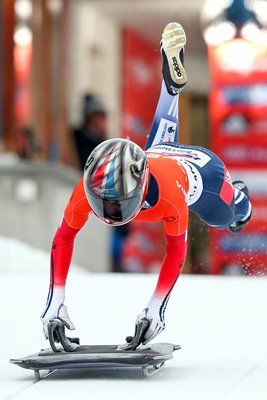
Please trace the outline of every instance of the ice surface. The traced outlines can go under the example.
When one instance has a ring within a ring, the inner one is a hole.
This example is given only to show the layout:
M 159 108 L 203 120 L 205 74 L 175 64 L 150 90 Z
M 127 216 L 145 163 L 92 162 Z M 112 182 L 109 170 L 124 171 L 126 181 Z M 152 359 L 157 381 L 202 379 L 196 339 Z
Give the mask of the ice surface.
M 159 399 L 206 400 L 267 400 L 267 278 L 236 277 L 182 276 L 174 290 L 166 312 L 166 330 L 153 342 L 170 342 L 182 345 L 182 349 L 174 353 L 174 359 L 167 362 L 165 367 L 156 375 L 148 379 L 142 377 L 141 373 L 125 371 L 88 371 L 76 372 L 64 371 L 56 373 L 42 381 L 34 383 L 33 372 L 9 364 L 9 359 L 29 355 L 48 345 L 43 336 L 39 317 L 45 304 L 48 285 L 49 255 L 12 240 L 0 239 L 1 259 L 0 321 L 1 321 L 0 400 L 11 399 L 25 400 L 40 399 L 66 399 L 121 400 Z M 126 335 L 132 334 L 136 315 L 144 308 L 156 282 L 156 275 L 91 274 L 73 266 L 68 281 L 66 302 L 71 317 L 77 327 L 75 335 L 80 337 L 82 344 L 107 344 L 122 343 Z

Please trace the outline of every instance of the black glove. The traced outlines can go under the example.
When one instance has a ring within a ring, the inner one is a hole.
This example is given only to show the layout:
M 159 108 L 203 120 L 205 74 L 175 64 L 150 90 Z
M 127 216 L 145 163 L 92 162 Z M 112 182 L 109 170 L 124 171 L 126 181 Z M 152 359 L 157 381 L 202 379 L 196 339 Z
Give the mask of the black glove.
M 145 332 L 146 332 L 149 325 L 149 321 L 145 319 L 141 319 L 140 321 L 136 321 L 135 327 L 135 331 L 134 336 L 128 336 L 126 337 L 126 341 L 128 344 L 123 348 L 126 350 L 135 350 L 140 344 L 144 342 L 144 338 Z
M 49 341 L 52 349 L 55 352 L 62 351 L 56 347 L 55 343 L 60 343 L 65 351 L 67 352 L 71 352 L 75 351 L 77 347 L 80 343 L 78 338 L 70 338 L 66 336 L 65 331 L 65 324 L 61 321 L 57 319 L 53 319 L 55 320 L 50 320 L 50 321 L 47 326 L 48 336 Z
M 125 339 L 128 344 L 123 349 L 130 350 L 134 350 L 141 344 L 146 344 L 150 341 L 165 329 L 165 325 L 164 320 L 161 319 L 158 313 L 154 315 L 151 313 L 149 308 L 145 308 L 137 317 L 135 327 L 135 331 L 134 336 L 129 336 Z
M 50 344 L 53 351 L 55 352 L 62 351 L 56 347 L 55 343 L 60 343 L 66 352 L 70 352 L 75 351 L 79 342 L 79 338 L 67 338 L 65 332 L 65 328 L 72 330 L 76 329 L 74 325 L 70 319 L 67 311 L 67 307 L 62 303 L 59 308 L 52 313 L 46 313 L 45 317 L 41 317 L 41 322 L 42 320 L 44 334 L 46 339 L 49 339 Z

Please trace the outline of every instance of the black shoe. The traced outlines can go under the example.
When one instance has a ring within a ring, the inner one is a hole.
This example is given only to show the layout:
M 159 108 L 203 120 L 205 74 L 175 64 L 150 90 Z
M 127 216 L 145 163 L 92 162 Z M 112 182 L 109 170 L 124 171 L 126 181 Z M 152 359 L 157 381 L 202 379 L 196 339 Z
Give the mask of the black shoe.
M 162 55 L 163 67 L 162 71 L 164 80 L 169 94 L 174 95 L 178 94 L 184 87 L 187 81 L 187 77 L 186 72 L 184 66 L 184 47 L 186 43 L 186 36 L 184 31 L 182 27 L 179 23 L 173 22 L 167 25 L 164 30 L 162 35 L 161 44 L 161 51 Z
M 243 230 L 246 225 L 250 219 L 252 214 L 251 212 L 250 215 L 244 220 L 235 222 L 229 226 L 228 230 L 232 233 L 238 233 Z M 232 186 L 242 192 L 249 198 L 249 193 L 248 189 L 246 185 L 243 181 L 234 181 L 232 184 L 234 185 Z

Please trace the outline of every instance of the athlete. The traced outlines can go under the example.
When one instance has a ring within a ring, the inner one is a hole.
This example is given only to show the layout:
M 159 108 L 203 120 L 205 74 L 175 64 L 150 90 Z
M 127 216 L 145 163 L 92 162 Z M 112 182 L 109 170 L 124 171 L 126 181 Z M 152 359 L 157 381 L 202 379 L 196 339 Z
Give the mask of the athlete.
M 160 221 L 164 223 L 166 242 L 166 254 L 161 267 L 156 287 L 145 309 L 137 316 L 134 337 L 126 337 L 125 349 L 135 349 L 142 343 L 147 344 L 165 328 L 164 314 L 170 295 L 184 264 L 187 248 L 188 210 L 195 213 L 207 224 L 218 229 L 227 229 L 235 234 L 241 231 L 250 219 L 252 210 L 246 185 L 241 181 L 232 183 L 229 173 L 222 161 L 212 151 L 196 146 L 178 145 L 178 100 L 180 91 L 184 88 L 187 79 L 184 67 L 184 49 L 186 38 L 183 28 L 177 23 L 170 23 L 164 29 L 161 42 L 161 51 L 163 63 L 163 78 L 160 96 L 149 137 L 144 151 L 136 144 L 128 140 L 119 138 L 107 140 L 98 145 L 89 156 L 84 171 L 84 175 L 74 190 L 65 210 L 63 219 L 54 237 L 51 253 L 50 287 L 46 307 L 41 317 L 45 334 L 49 338 L 52 348 L 56 350 L 54 343 L 59 341 L 66 351 L 74 351 L 75 343 L 65 335 L 65 328 L 75 329 L 64 304 L 66 279 L 71 261 L 75 237 L 92 212 L 102 221 L 110 226 L 123 225 L 132 220 L 154 222 Z

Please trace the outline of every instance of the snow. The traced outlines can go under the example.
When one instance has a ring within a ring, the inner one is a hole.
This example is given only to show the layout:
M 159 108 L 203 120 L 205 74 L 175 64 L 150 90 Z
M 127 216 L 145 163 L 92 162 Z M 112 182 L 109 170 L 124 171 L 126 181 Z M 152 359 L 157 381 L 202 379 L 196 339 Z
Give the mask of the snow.
M 76 395 L 78 399 L 111 400 L 153 399 L 214 400 L 267 400 L 267 277 L 238 277 L 182 276 L 175 288 L 166 312 L 166 330 L 153 342 L 169 342 L 182 345 L 182 349 L 174 353 L 174 356 L 159 373 L 148 379 L 142 377 L 141 371 L 93 371 L 89 370 L 58 372 L 35 384 L 32 371 L 22 369 L 9 363 L 9 359 L 20 357 L 37 352 L 41 348 L 48 346 L 43 336 L 39 317 L 44 307 L 48 288 L 49 254 L 10 239 L 0 238 L 1 263 L 0 272 L 1 285 L 0 298 L 0 315 L 2 338 L 0 365 L 0 400 L 11 399 L 25 400 L 40 399 L 73 399 Z M 75 336 L 79 336 L 83 344 L 103 344 L 122 343 L 126 335 L 132 334 L 136 315 L 144 308 L 156 282 L 157 275 L 105 274 L 89 273 L 76 266 L 72 266 L 68 281 L 66 302 L 70 315 L 77 327 Z

